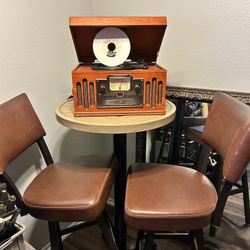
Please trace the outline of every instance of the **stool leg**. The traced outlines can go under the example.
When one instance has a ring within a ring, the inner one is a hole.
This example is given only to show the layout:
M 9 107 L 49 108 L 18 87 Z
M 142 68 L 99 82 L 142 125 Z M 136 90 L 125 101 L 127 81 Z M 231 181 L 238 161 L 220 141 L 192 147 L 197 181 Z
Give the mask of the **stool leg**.
M 153 246 L 153 244 L 154 232 L 150 231 L 147 231 L 146 239 L 145 244 L 144 250 L 151 250 Z
M 194 239 L 196 243 L 196 245 L 198 250 L 204 250 L 205 248 L 204 239 L 203 230 L 201 229 L 197 229 L 199 230 L 191 230 L 191 234 L 192 234 Z
M 115 238 L 114 236 L 112 227 L 111 222 L 105 210 L 104 211 L 101 216 L 97 220 L 100 227 L 104 235 L 104 237 L 110 250 L 118 250 L 118 248 L 115 242 Z
M 136 245 L 135 246 L 135 250 L 142 250 L 141 241 L 143 238 L 144 234 L 144 230 L 139 230 L 137 234 Z
M 219 197 L 214 213 L 212 217 L 211 222 L 210 228 L 209 235 L 213 237 L 215 236 L 217 230 L 220 226 L 221 221 L 225 205 L 229 194 L 231 190 L 233 185 L 231 182 L 227 181 L 225 181 L 221 190 Z
M 244 205 L 245 221 L 246 224 L 250 224 L 250 215 L 249 198 L 249 192 L 248 185 L 247 170 L 246 170 L 243 175 L 242 178 L 243 195 Z
M 59 222 L 48 222 L 49 231 L 49 235 L 51 247 L 51 250 L 62 250 L 63 248 L 62 241 L 61 237 L 60 228 Z

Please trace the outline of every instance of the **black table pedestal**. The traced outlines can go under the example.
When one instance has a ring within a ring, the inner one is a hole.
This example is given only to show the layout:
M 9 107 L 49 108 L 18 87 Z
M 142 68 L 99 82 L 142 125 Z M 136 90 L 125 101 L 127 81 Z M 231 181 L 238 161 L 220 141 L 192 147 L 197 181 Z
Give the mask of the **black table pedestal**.
M 119 250 L 126 250 L 127 233 L 126 232 L 126 225 L 124 221 L 124 206 L 125 196 L 127 168 L 127 163 L 126 158 L 127 154 L 126 147 L 126 134 L 114 134 L 114 153 L 115 153 L 117 157 L 119 162 L 119 166 L 115 179 L 114 197 L 115 209 L 115 234 L 116 240 Z

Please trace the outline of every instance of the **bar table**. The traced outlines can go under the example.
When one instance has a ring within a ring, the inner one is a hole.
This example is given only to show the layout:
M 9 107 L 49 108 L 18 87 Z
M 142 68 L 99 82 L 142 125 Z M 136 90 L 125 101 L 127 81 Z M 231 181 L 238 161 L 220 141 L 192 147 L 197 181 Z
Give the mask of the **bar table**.
M 126 225 L 124 221 L 124 208 L 127 168 L 127 161 L 126 163 L 127 154 L 126 135 L 129 133 L 144 133 L 147 131 L 167 125 L 174 120 L 175 116 L 176 108 L 174 104 L 167 100 L 165 107 L 166 111 L 164 115 L 160 115 L 116 116 L 83 117 L 75 117 L 73 110 L 74 109 L 73 100 L 68 100 L 59 104 L 56 108 L 56 119 L 62 125 L 71 129 L 92 133 L 109 134 L 113 134 L 113 151 L 117 156 L 120 166 L 115 178 L 114 191 L 115 226 L 115 235 L 117 244 L 120 250 L 126 250 Z

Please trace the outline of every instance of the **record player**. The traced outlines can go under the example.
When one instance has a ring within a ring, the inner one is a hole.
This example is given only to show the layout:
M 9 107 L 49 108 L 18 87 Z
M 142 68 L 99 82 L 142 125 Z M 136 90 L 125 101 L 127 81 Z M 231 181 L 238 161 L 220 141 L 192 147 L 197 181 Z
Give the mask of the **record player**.
M 72 91 L 74 99 L 74 116 L 81 116 L 129 115 L 152 114 L 165 114 L 166 79 L 167 70 L 155 63 L 156 61 L 163 37 L 166 29 L 167 23 L 166 17 L 70 17 L 69 24 L 79 63 L 72 71 Z

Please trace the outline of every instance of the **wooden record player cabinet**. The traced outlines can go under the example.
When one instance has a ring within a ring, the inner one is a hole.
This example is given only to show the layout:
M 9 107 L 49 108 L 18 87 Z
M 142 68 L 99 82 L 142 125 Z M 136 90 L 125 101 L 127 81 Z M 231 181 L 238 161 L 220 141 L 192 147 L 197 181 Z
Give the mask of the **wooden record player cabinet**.
M 165 31 L 167 25 L 167 21 L 166 17 L 70 17 L 69 24 L 79 63 L 72 71 L 72 91 L 74 99 L 74 116 L 95 116 L 118 115 L 164 114 L 165 110 L 166 83 L 167 75 L 167 71 L 156 63 L 157 58 Z M 115 69 L 95 70 L 91 68 L 95 60 L 95 56 L 93 52 L 92 45 L 96 34 L 105 27 L 116 27 L 124 31 L 127 35 L 131 44 L 131 49 L 128 59 L 135 61 L 143 60 L 148 67 L 145 69 Z M 131 82 L 127 81 L 130 76 Z

